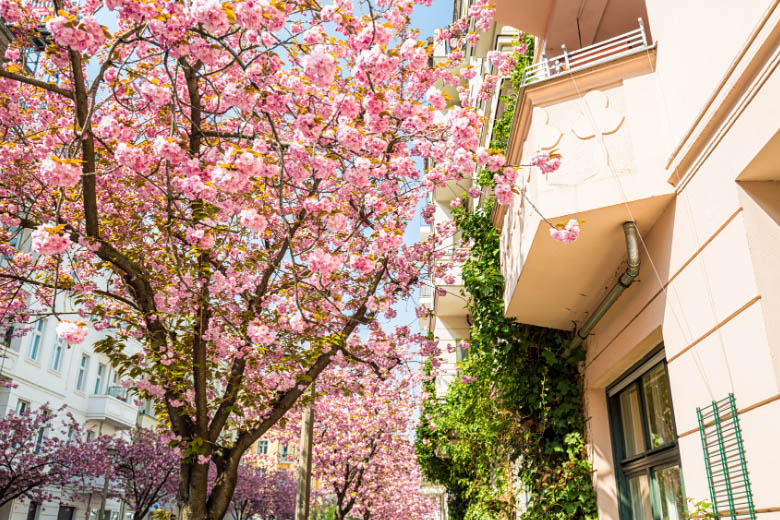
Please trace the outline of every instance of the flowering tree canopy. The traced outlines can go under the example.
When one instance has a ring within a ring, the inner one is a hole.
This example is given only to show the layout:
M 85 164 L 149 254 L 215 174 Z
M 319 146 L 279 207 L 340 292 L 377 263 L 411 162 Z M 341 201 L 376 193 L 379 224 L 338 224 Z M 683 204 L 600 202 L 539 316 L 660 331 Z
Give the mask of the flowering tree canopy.
M 9 413 L 0 419 L 0 507 L 16 499 L 26 499 L 41 502 L 49 497 L 49 492 L 52 488 L 65 484 L 72 473 L 72 465 L 78 458 L 82 444 L 77 424 L 69 417 L 64 420 L 46 405 L 34 410 L 28 409 L 21 414 Z
M 114 331 L 97 345 L 143 396 L 160 399 L 166 423 L 177 437 L 182 455 L 178 493 L 182 519 L 221 519 L 229 507 L 242 454 L 295 404 L 306 388 L 329 364 L 366 362 L 380 372 L 395 365 L 395 348 L 409 340 L 409 329 L 384 332 L 374 319 L 393 315 L 392 303 L 410 294 L 435 247 L 432 243 L 404 246 L 401 235 L 425 192 L 472 173 L 478 160 L 500 174 L 503 157 L 477 151 L 481 121 L 468 94 L 441 119 L 433 116 L 443 104 L 432 87 L 436 81 L 458 84 L 451 65 L 463 56 L 461 50 L 439 64 L 432 64 L 432 48 L 406 25 L 415 3 L 405 0 L 320 3 L 310 0 L 173 1 L 162 0 L 8 1 L 0 3 L 0 14 L 14 36 L 0 71 L 0 177 L 0 220 L 4 227 L 0 252 L 9 259 L 0 268 L 0 316 L 25 323 L 34 315 L 54 314 L 62 321 L 57 334 L 71 345 L 83 342 L 88 327 Z M 35 73 L 24 67 L 24 50 L 33 39 L 47 44 Z M 493 14 L 485 0 L 471 8 L 482 30 Z M 30 236 L 32 251 L 16 250 L 10 245 L 18 235 Z M 130 356 L 124 346 L 131 339 L 142 343 L 142 353 Z M 422 173 L 416 166 L 418 158 L 432 158 L 434 166 Z M 209 463 L 217 468 L 215 486 L 208 491 Z M 116 20 L 115 32 L 100 25 L 101 16 Z M 357 341 L 355 332 L 370 327 L 369 341 Z M 456 30 L 470 27 L 464 18 Z
M 413 427 L 413 411 L 419 402 L 410 389 L 418 378 L 408 377 L 401 381 L 393 378 L 382 380 L 372 376 L 365 376 L 352 382 L 352 389 L 341 395 L 331 394 L 318 397 L 314 426 L 312 470 L 314 479 L 323 485 L 318 500 L 334 503 L 336 520 L 354 518 L 388 520 L 401 518 L 416 519 L 427 518 L 432 513 L 434 504 L 421 490 L 421 473 L 415 457 L 411 434 Z
M 169 445 L 170 438 L 152 430 L 136 429 L 131 432 L 129 438 L 116 437 L 110 438 L 111 455 L 112 491 L 133 509 L 133 520 L 142 520 L 156 504 L 161 506 L 175 503 L 178 482 L 179 456 Z
M 295 516 L 296 482 L 290 471 L 282 469 L 275 469 L 263 467 L 255 460 L 245 457 L 238 469 L 238 482 L 230 505 L 229 512 L 235 520 L 246 520 L 252 516 L 256 516 L 265 520 L 290 520 Z

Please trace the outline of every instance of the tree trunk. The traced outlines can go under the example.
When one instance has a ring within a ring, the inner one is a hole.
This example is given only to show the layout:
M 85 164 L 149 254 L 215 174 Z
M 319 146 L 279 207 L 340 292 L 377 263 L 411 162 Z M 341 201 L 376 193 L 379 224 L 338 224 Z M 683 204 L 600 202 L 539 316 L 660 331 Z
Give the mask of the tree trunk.
M 208 477 L 208 465 L 203 465 L 192 462 L 182 461 L 181 466 L 181 474 L 179 484 L 179 520 L 207 520 L 207 505 L 209 497 L 207 493 Z

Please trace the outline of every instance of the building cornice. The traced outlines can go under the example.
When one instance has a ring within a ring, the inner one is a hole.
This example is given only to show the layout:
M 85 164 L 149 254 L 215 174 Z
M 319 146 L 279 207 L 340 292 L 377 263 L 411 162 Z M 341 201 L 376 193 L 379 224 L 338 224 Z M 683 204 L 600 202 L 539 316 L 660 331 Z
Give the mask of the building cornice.
M 703 108 L 668 159 L 666 167 L 670 174 L 668 180 L 680 190 L 686 185 L 723 138 L 775 70 L 780 62 L 780 0 L 774 0 L 729 67 L 713 93 L 705 103 Z

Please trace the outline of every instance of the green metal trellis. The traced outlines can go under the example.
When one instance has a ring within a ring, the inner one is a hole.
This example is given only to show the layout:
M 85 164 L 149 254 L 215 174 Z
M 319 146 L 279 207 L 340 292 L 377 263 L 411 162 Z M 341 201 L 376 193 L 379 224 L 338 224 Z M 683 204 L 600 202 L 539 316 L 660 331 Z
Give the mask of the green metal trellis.
M 697 408 L 697 414 L 711 501 L 716 518 L 728 517 L 734 520 L 755 520 L 756 516 L 747 468 L 742 438 L 734 396 L 730 393 L 727 398 L 713 402 L 705 408 Z

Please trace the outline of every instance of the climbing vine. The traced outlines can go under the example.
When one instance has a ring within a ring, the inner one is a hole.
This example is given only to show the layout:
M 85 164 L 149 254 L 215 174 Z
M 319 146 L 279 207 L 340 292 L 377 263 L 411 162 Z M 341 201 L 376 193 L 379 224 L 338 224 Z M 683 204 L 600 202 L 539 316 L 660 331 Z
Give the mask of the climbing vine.
M 417 432 L 417 456 L 427 479 L 445 486 L 448 492 L 449 513 L 453 520 L 513 519 L 519 509 L 526 520 L 596 519 L 595 495 L 592 486 L 591 468 L 584 446 L 583 434 L 582 387 L 578 366 L 582 359 L 576 355 L 566 358 L 561 356 L 570 336 L 560 331 L 521 324 L 504 316 L 503 297 L 504 281 L 500 268 L 499 234 L 490 221 L 494 199 L 472 212 L 459 208 L 454 210 L 457 225 L 464 241 L 471 241 L 472 247 L 462 273 L 471 318 L 469 356 L 459 367 L 459 378 L 450 385 L 446 397 L 440 401 L 436 399 L 432 380 L 425 384 L 426 395 Z M 505 112 L 494 131 L 492 146 L 506 146 L 512 116 Z M 514 99 L 505 105 L 513 111 Z M 514 82 L 519 84 L 519 72 L 515 72 Z

